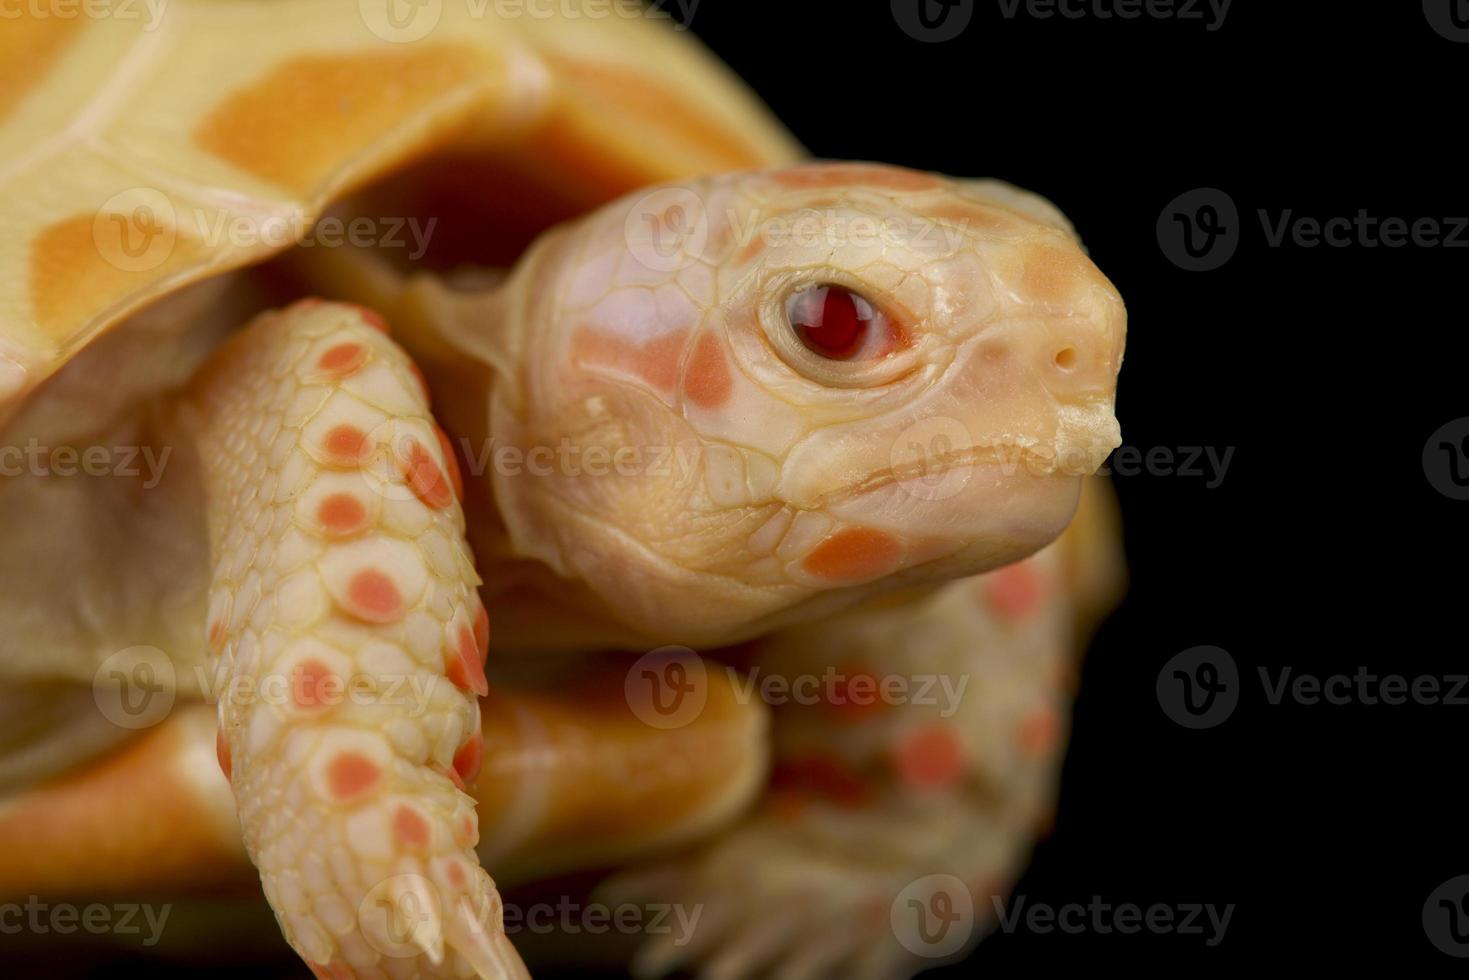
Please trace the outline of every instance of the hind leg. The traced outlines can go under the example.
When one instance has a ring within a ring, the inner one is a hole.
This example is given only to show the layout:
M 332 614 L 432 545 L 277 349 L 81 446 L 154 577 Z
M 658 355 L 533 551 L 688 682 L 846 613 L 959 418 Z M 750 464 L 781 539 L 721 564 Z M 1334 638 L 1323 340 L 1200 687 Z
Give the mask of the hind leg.
M 995 904 L 1017 878 L 1035 838 L 1049 822 L 1069 703 L 1076 643 L 1059 547 L 1053 547 L 1024 562 L 904 602 L 882 604 L 775 637 L 761 649 L 746 677 L 774 703 L 776 772 L 766 801 L 743 823 L 695 855 L 609 881 L 604 895 L 615 901 L 670 901 L 683 906 L 691 928 L 654 937 L 643 946 L 636 966 L 642 975 L 659 975 L 696 961 L 713 977 L 904 976 L 962 951 L 992 923 Z

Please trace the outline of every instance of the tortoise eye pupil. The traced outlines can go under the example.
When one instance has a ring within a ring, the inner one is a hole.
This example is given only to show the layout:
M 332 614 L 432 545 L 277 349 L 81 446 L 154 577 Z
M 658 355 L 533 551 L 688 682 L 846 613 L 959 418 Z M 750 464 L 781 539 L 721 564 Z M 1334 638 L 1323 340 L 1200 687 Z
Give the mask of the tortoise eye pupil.
M 863 341 L 876 316 L 871 304 L 849 290 L 835 285 L 809 287 L 794 294 L 788 304 L 789 319 L 798 336 L 807 348 L 824 357 L 839 360 L 851 358 L 863 345 Z

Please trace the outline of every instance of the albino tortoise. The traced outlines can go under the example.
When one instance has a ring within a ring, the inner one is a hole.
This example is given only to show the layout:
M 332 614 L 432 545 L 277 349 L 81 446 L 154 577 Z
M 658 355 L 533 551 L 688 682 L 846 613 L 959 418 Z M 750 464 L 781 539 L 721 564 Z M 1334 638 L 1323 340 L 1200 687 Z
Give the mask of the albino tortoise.
M 1085 627 L 1114 596 L 1119 574 L 1105 500 L 1081 490 L 1119 436 L 1111 408 L 1125 331 L 1124 306 L 1052 205 L 1010 186 L 866 164 L 801 164 L 797 144 L 696 44 L 643 18 L 503 17 L 495 6 L 427 5 L 405 23 L 375 4 L 173 1 L 160 20 L 20 18 L 0 36 L 0 394 L 0 660 L 7 680 L 0 731 L 0 895 L 189 887 L 238 878 L 248 853 L 287 940 L 319 976 L 523 976 L 491 878 L 631 863 L 678 843 L 700 847 L 606 882 L 607 900 L 676 901 L 702 914 L 693 935 L 649 934 L 635 965 L 652 974 L 698 960 L 715 975 L 894 975 L 931 962 L 896 917 L 958 881 L 965 901 L 1003 892 L 1048 811 L 1074 655 Z M 386 240 L 388 224 L 442 219 L 427 262 L 411 274 Z M 380 241 L 330 248 L 317 221 L 335 201 L 342 220 L 376 220 Z M 491 619 L 495 622 L 495 694 L 484 671 Z

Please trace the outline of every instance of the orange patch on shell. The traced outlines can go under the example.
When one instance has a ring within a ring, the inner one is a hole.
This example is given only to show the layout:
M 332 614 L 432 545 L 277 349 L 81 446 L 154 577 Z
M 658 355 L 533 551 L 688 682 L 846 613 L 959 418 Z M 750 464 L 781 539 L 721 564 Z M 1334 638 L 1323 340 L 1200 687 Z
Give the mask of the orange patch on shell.
M 446 509 L 454 500 L 452 485 L 429 451 L 417 439 L 409 439 L 401 464 L 404 477 L 416 497 L 426 506 L 432 509 Z
M 472 784 L 478 775 L 481 767 L 484 753 L 484 744 L 482 732 L 475 732 L 457 751 L 454 757 L 453 764 L 454 771 L 460 776 L 466 786 Z
M 324 352 L 318 360 L 318 369 L 339 379 L 347 377 L 360 370 L 367 360 L 367 351 L 361 344 L 349 342 L 336 345 Z
M 680 362 L 688 337 L 688 330 L 674 330 L 639 345 L 592 328 L 583 328 L 576 331 L 571 342 L 571 354 L 573 362 L 583 366 L 607 368 L 616 372 L 640 378 L 658 391 L 672 391 L 677 382 Z
M 468 46 L 439 43 L 298 56 L 278 63 L 263 78 L 234 88 L 232 94 L 201 120 L 191 136 L 199 148 L 244 170 L 299 193 L 315 189 L 349 164 L 362 164 L 364 151 L 374 149 L 383 166 L 411 154 L 414 147 L 393 145 L 390 158 L 384 156 L 385 138 L 412 120 L 444 120 L 444 111 L 430 111 L 434 105 L 450 105 L 446 96 L 470 86 L 483 89 L 502 73 L 488 55 Z M 424 125 L 413 127 L 419 144 L 438 138 L 439 127 Z M 358 172 L 359 182 L 371 174 Z
M 327 768 L 327 778 L 329 790 L 337 798 L 343 800 L 361 796 L 375 787 L 381 779 L 383 773 L 376 763 L 360 753 L 348 751 L 334 757 Z
M 399 619 L 403 613 L 402 598 L 396 585 L 390 576 L 377 569 L 365 569 L 355 574 L 349 583 L 347 593 L 351 612 L 360 618 L 372 623 L 387 623 Z
M 870 580 L 893 570 L 901 558 L 901 544 L 890 534 L 869 528 L 853 527 L 840 530 L 816 547 L 803 561 L 803 568 L 810 574 L 833 582 L 846 583 Z
M 733 389 L 731 371 L 725 354 L 716 336 L 711 333 L 705 333 L 700 338 L 694 348 L 684 379 L 684 391 L 689 400 L 701 408 L 710 409 L 716 408 L 728 401 Z
M 902 739 L 894 750 L 893 763 L 899 778 L 910 788 L 928 790 L 949 788 L 962 780 L 965 770 L 965 750 L 954 727 L 948 724 L 937 724 L 915 730 Z
M 360 465 L 372 452 L 372 442 L 368 435 L 355 425 L 341 424 L 334 427 L 327 432 L 323 444 L 323 449 L 333 462 L 343 466 Z
M 426 818 L 415 809 L 405 804 L 397 806 L 393 815 L 393 836 L 400 844 L 417 849 L 425 849 L 429 846 L 430 826 Z
M 929 174 L 879 165 L 838 163 L 805 165 L 780 171 L 771 175 L 771 180 L 779 186 L 794 189 L 812 189 L 864 185 L 900 192 L 914 192 L 932 190 L 945 186 L 943 181 Z
M 317 518 L 323 530 L 335 537 L 345 537 L 357 533 L 365 527 L 367 522 L 367 510 L 361 501 L 351 493 L 340 492 L 329 495 L 320 502 L 317 513 Z
M 82 17 L 42 16 L 16 19 L 16 15 L 6 15 L 4 32 L 0 32 L 0 119 L 4 118 L 31 90 L 40 86 L 65 49 L 74 41 L 86 19 Z

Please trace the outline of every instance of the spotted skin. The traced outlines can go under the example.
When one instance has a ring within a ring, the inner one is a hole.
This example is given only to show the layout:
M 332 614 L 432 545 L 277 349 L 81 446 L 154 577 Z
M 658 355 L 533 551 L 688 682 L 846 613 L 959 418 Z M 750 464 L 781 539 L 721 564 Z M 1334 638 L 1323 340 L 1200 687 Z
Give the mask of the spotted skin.
M 404 355 L 374 320 L 355 307 L 309 302 L 260 318 L 223 347 L 197 380 L 190 423 L 203 459 L 214 570 L 208 614 L 220 691 L 218 756 L 237 803 L 245 844 L 286 938 L 319 976 L 525 976 L 524 970 L 501 930 L 499 895 L 474 853 L 478 831 L 473 798 L 462 790 L 476 773 L 483 750 L 478 696 L 486 693 L 483 664 L 487 631 L 460 509 L 429 411 Z

